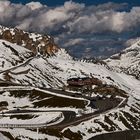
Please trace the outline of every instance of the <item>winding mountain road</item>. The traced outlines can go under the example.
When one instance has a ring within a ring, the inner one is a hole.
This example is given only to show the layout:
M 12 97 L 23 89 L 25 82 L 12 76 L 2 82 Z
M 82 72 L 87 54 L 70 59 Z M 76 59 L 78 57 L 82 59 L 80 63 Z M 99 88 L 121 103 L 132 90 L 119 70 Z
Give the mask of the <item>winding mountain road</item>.
M 0 124 L 0 128 L 44 128 L 44 127 L 48 129 L 53 129 L 62 130 L 67 127 L 74 125 L 76 125 L 84 121 L 86 121 L 88 120 L 110 112 L 111 111 L 112 111 L 119 108 L 120 107 L 124 104 L 126 103 L 127 97 L 126 99 L 122 99 L 118 105 L 114 107 L 110 107 L 103 110 L 98 110 L 94 112 L 86 114 L 81 115 L 83 116 L 77 117 L 76 118 L 76 113 L 74 111 L 62 110 L 13 110 L 2 113 L 0 113 L 0 116 L 7 115 L 15 115 L 32 114 L 36 113 L 53 112 L 61 112 L 62 114 L 57 120 L 50 123 L 30 124 Z M 65 118 L 57 123 L 58 120 L 63 117 Z M 58 96 L 60 94 L 59 92 Z
M 9 68 L 5 70 L 1 71 L 0 70 L 0 74 L 13 70 L 14 70 L 20 67 L 25 66 L 32 60 L 35 58 L 37 58 L 37 56 L 33 56 L 35 57 L 31 57 L 27 59 L 27 60 L 20 64 Z
M 2 113 L 0 113 L 0 116 L 7 116 L 18 115 L 31 114 L 40 113 L 49 112 L 47 113 L 52 112 L 61 112 L 61 113 L 58 117 L 51 121 L 47 123 L 31 124 L 7 124 L 9 123 L 4 124 L 0 124 L 0 128 L 42 128 L 50 126 L 55 123 L 56 124 L 57 124 L 57 121 L 61 120 L 64 123 L 70 122 L 74 120 L 76 117 L 76 113 L 74 111 L 58 110 L 48 110 L 50 111 L 45 110 L 41 111 L 43 110 L 11 110 L 13 111 L 9 111 Z M 65 118 L 62 120 L 60 119 Z M 59 123 L 61 122 L 58 122 L 58 124 Z
M 76 125 L 84 121 L 86 121 L 99 116 L 102 115 L 103 115 L 112 111 L 116 109 L 117 109 L 123 105 L 121 104 L 124 104 L 125 103 L 127 99 L 123 99 L 117 106 L 113 108 L 109 108 L 103 111 L 102 110 L 93 112 L 94 113 L 89 113 L 82 116 L 76 118 L 71 122 L 62 122 L 57 125 L 53 125 L 46 127 L 49 129 L 55 129 L 62 130 L 67 127 L 71 126 Z

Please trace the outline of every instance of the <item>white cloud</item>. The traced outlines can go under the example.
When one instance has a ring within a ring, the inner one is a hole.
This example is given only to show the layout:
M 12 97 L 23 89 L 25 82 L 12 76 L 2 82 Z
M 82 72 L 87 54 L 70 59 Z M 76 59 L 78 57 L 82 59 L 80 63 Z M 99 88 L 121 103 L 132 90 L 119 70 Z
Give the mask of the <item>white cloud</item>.
M 36 10 L 42 8 L 44 6 L 39 2 L 32 2 L 25 4 L 32 10 Z M 46 6 L 45 5 L 45 7 L 46 7 Z
M 130 12 L 121 12 L 114 10 L 122 7 L 125 4 L 119 4 L 109 3 L 97 6 L 86 6 L 83 4 L 77 3 L 70 1 L 65 2 L 63 6 L 58 6 L 54 8 L 48 7 L 47 5 L 43 5 L 39 2 L 31 2 L 25 5 L 19 4 L 14 4 L 9 1 L 0 1 L 0 23 L 2 24 L 6 24 L 7 26 L 7 21 L 14 26 L 20 27 L 27 30 L 48 31 L 52 30 L 54 28 L 60 29 L 63 27 L 67 28 L 68 33 L 73 32 L 82 33 L 86 32 L 92 33 L 109 31 L 120 32 L 128 30 L 133 28 L 139 25 L 140 23 L 140 7 L 133 7 Z
M 0 11 L 1 13 L 5 11 L 5 8 L 9 7 L 10 3 L 10 1 L 0 1 Z
M 31 26 L 31 24 L 33 20 L 32 18 L 28 18 L 29 19 L 22 20 L 24 21 L 19 24 L 20 25 L 15 26 L 20 29 L 25 30 L 29 29 Z
M 85 4 L 81 4 L 70 1 L 66 1 L 68 2 L 65 2 L 63 7 L 61 8 L 65 7 L 63 8 L 67 10 L 67 11 L 71 11 L 79 9 L 78 10 L 85 8 Z
M 118 12 L 116 13 L 114 13 L 111 20 L 112 22 L 112 31 L 116 31 L 119 32 L 123 31 L 124 27 L 124 19 L 123 21 L 125 13 L 123 11 L 122 13 Z
M 79 16 L 76 20 L 72 21 L 71 21 L 66 25 L 70 28 L 71 32 L 78 31 L 76 32 L 83 33 L 83 32 L 96 33 L 100 32 L 111 31 L 118 32 L 127 31 L 131 29 L 140 25 L 140 7 L 135 7 L 129 12 L 120 12 L 111 10 L 109 11 L 101 11 L 93 13 L 91 13 L 88 15 L 83 15 Z
M 24 6 L 20 8 L 17 13 L 16 16 L 17 19 L 26 18 L 28 15 L 29 17 L 30 12 L 31 14 L 31 10 L 28 6 Z
M 67 40 L 67 41 L 64 45 L 65 47 L 72 46 L 79 45 L 85 41 L 85 39 L 81 38 L 75 38 L 77 39 L 73 39 Z

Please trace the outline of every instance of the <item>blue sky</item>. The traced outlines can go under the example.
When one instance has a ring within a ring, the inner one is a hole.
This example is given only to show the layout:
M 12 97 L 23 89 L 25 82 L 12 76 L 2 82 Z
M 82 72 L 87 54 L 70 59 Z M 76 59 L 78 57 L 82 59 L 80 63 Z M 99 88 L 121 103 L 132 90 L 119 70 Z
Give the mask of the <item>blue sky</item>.
M 48 34 L 54 37 L 57 44 L 61 47 L 65 48 L 73 55 L 77 57 L 106 57 L 118 52 L 123 49 L 127 46 L 131 44 L 131 40 L 133 41 L 139 37 L 140 37 L 140 2 L 137 0 L 114 0 L 110 1 L 106 0 L 75 0 L 71 1 L 61 0 L 43 0 L 39 1 L 37 0 L 33 2 L 29 0 L 12 0 L 10 1 L 6 0 L 4 1 L 0 1 L 0 24 L 10 27 L 15 27 L 31 32 L 37 32 L 43 34 Z

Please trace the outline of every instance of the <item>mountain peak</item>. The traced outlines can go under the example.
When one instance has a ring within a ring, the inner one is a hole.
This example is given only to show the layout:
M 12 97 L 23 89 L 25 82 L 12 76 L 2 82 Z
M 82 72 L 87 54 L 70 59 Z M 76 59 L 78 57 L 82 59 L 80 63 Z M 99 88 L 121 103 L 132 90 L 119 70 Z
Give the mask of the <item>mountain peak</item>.
M 55 53 L 59 50 L 59 47 L 54 43 L 54 39 L 48 35 L 43 35 L 35 33 L 32 33 L 26 32 L 20 29 L 14 28 L 9 28 L 2 26 L 0 26 L 0 39 L 2 39 L 16 44 L 24 47 L 30 50 L 36 55 L 38 53 L 45 55 L 51 55 Z

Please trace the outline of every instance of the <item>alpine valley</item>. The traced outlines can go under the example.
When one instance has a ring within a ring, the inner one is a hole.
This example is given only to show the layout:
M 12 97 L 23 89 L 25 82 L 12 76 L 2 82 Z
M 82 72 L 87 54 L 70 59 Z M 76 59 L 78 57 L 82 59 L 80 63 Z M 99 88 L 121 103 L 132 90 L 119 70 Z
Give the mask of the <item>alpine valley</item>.
M 66 50 L 55 44 L 53 37 L 47 35 L 43 35 L 35 33 L 29 33 L 16 28 L 9 28 L 0 26 L 0 140 L 36 140 L 34 139 L 42 140 L 86 140 L 90 139 L 99 140 L 129 140 L 140 139 L 140 57 L 140 41 L 138 41 L 118 54 L 116 54 L 105 60 L 87 60 L 83 59 L 81 60 L 74 58 L 68 54 Z

